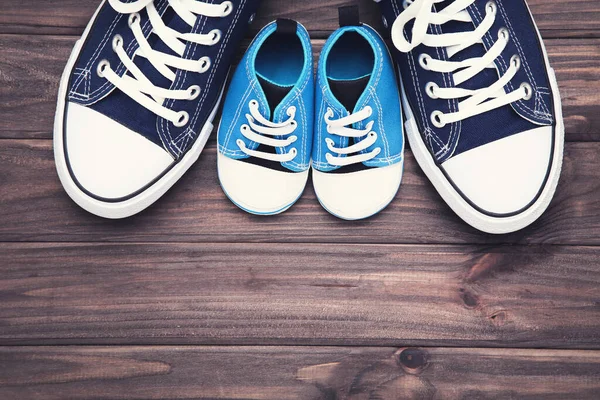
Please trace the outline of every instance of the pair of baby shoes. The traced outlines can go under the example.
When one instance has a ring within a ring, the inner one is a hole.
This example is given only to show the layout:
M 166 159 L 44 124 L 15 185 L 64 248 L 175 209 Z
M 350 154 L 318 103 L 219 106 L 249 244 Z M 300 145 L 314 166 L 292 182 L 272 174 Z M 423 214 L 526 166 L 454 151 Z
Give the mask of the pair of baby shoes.
M 301 24 L 290 20 L 278 20 L 266 26 L 253 41 L 234 74 L 225 102 L 222 120 L 218 133 L 218 174 L 224 192 L 238 207 L 252 214 L 271 215 L 280 213 L 291 207 L 303 194 L 312 165 L 312 180 L 316 195 L 324 208 L 341 219 L 355 220 L 369 217 L 384 209 L 394 198 L 400 186 L 403 170 L 403 154 L 404 146 L 400 100 L 393 61 L 384 42 L 374 29 L 359 23 L 357 7 L 345 7 L 340 10 L 340 28 L 331 35 L 322 49 L 315 80 L 311 42 L 307 31 Z

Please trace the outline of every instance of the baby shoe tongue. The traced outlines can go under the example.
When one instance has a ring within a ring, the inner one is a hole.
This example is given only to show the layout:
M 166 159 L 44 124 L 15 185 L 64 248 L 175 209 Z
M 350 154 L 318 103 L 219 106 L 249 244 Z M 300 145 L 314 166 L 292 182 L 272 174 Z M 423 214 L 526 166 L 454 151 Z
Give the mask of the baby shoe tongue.
M 350 112 L 355 109 L 357 103 L 364 92 L 369 82 L 371 75 L 367 75 L 358 79 L 344 80 L 339 80 L 328 78 L 328 82 L 333 96 Z
M 257 77 L 262 89 L 270 109 L 271 116 L 275 117 L 275 113 L 277 108 L 282 102 L 286 96 L 290 93 L 294 86 L 283 86 L 276 84 L 261 76 L 257 73 Z
M 461 88 L 475 90 L 490 86 L 498 80 L 498 75 L 495 69 L 489 69 L 487 68 L 475 76 L 458 86 Z M 484 57 L 486 50 L 482 43 L 477 43 L 448 58 L 452 61 L 462 61 L 467 59 Z M 472 32 L 476 27 L 470 22 L 451 21 L 441 26 L 442 33 Z M 438 12 L 454 2 L 456 0 L 449 0 L 436 4 L 436 9 Z

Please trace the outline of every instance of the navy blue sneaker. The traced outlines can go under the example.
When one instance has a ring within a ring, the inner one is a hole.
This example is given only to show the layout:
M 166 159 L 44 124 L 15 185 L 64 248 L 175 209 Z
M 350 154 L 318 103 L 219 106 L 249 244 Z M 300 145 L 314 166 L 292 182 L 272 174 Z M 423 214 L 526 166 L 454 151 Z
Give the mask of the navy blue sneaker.
M 554 72 L 550 66 L 544 45 L 525 0 L 381 0 L 385 26 L 389 26 L 402 79 L 402 95 L 406 118 L 405 126 L 410 144 L 417 160 L 442 197 L 461 218 L 477 229 L 496 234 L 512 232 L 523 228 L 534 222 L 547 208 L 555 192 L 561 171 L 564 142 L 564 129 L 560 97 Z
M 257 36 L 249 48 L 233 76 L 226 99 L 218 136 L 219 149 L 218 156 L 218 175 L 223 190 L 233 203 L 249 213 L 260 215 L 271 215 L 280 213 L 291 207 L 303 193 L 309 174 L 313 132 L 314 84 L 312 47 L 308 32 L 301 24 L 291 20 L 278 20 L 267 25 Z
M 62 78 L 59 94 L 54 135 L 55 158 L 60 179 L 70 197 L 79 205 L 90 212 L 106 218 L 123 218 L 140 212 L 158 199 L 183 175 L 198 158 L 210 134 L 232 58 L 258 5 L 259 0 L 210 1 L 206 2 L 189 0 L 109 0 L 102 3 L 81 38 L 76 44 Z
M 377 32 L 369 26 L 360 24 L 357 7 L 342 7 L 340 11 L 340 28 L 332 34 L 323 47 L 317 73 L 317 91 L 315 107 L 315 137 L 313 145 L 313 185 L 319 201 L 326 210 L 337 217 L 348 220 L 364 219 L 380 212 L 394 199 L 401 183 L 404 161 L 403 156 L 404 146 L 401 107 L 393 61 L 384 42 Z

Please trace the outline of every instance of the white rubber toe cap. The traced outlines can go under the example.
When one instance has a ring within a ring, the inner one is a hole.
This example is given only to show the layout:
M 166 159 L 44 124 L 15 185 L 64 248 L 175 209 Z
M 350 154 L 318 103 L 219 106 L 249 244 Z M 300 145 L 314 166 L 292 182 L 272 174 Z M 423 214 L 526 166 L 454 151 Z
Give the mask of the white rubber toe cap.
M 89 108 L 73 103 L 69 103 L 66 121 L 66 156 L 75 180 L 88 192 L 95 196 L 105 199 L 120 199 L 131 195 L 148 185 L 165 171 L 174 161 L 170 154 L 160 147 L 140 135 L 109 118 Z
M 277 214 L 286 210 L 294 204 L 302 194 L 307 183 L 309 171 L 295 173 L 274 170 L 242 161 L 232 159 L 218 152 L 218 173 L 221 186 L 226 194 L 237 206 L 250 213 L 261 215 L 270 215 Z
M 365 170 L 351 173 L 338 174 L 321 172 L 313 169 L 313 183 L 316 194 L 323 207 L 332 214 L 340 218 L 348 220 L 357 220 L 367 218 L 383 210 L 394 198 L 400 186 L 403 172 L 403 163 L 398 163 L 390 166 Z
M 443 163 L 442 167 L 455 185 L 470 202 L 485 212 L 500 215 L 505 215 L 517 213 L 529 206 L 536 198 L 545 182 L 552 153 L 552 127 L 540 127 L 484 145 L 454 157 Z

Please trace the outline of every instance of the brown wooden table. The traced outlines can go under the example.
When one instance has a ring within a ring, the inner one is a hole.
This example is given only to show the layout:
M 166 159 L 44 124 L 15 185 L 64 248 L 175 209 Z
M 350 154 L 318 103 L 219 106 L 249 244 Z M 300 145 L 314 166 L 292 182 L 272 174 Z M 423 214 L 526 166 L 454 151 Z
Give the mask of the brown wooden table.
M 71 49 L 99 2 L 95 0 L 1 0 L 0 5 L 0 399 L 177 399 L 200 398 L 239 399 L 483 399 L 494 398 L 599 399 L 600 387 L 600 3 L 596 0 L 529 0 L 560 82 L 567 128 L 564 171 L 555 200 L 541 220 L 521 232 L 503 236 L 482 235 L 459 220 L 441 200 L 408 152 L 404 183 L 394 203 L 380 215 L 363 222 L 348 223 L 333 218 L 320 207 L 310 185 L 300 202 L 284 215 L 264 219 L 241 212 L 224 197 L 216 176 L 216 146 L 213 138 L 196 166 L 159 202 L 140 215 L 124 221 L 106 221 L 88 214 L 71 202 L 61 188 L 54 167 L 51 137 L 58 81 Z M 316 54 L 337 23 L 337 6 L 356 3 L 350 0 L 265 0 L 248 38 L 275 17 L 297 18 L 311 30 Z M 359 0 L 364 21 L 381 28 L 378 8 L 370 0 Z

